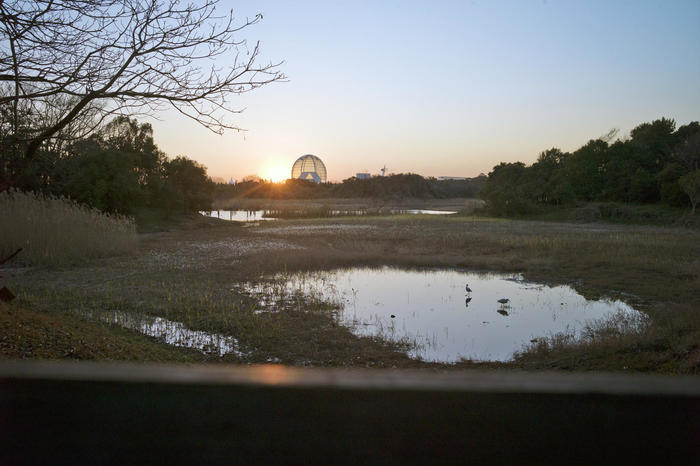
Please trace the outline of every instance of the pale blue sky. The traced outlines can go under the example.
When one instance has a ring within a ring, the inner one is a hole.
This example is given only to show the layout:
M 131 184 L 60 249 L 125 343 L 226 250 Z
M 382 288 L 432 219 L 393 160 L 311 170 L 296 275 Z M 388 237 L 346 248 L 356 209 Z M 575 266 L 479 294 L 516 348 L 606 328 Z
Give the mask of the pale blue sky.
M 171 156 L 185 154 L 208 166 L 211 176 L 240 178 L 253 173 L 264 175 L 274 164 L 289 167 L 298 156 L 311 152 L 325 160 L 331 180 L 341 180 L 365 169 L 376 174 L 385 163 L 391 172 L 411 172 L 429 176 L 475 176 L 502 161 L 533 162 L 540 151 L 555 146 L 571 151 L 615 126 L 624 134 L 640 123 L 665 116 L 675 118 L 679 125 L 700 118 L 700 1 L 567 1 L 557 0 L 412 2 L 408 1 L 262 1 L 253 2 L 223 1 L 242 17 L 263 12 L 263 22 L 247 30 L 246 39 L 260 40 L 264 59 L 285 61 L 283 68 L 290 81 L 269 86 L 233 101 L 248 109 L 234 121 L 249 131 L 217 136 L 189 121 L 168 113 L 154 123 L 157 144 Z

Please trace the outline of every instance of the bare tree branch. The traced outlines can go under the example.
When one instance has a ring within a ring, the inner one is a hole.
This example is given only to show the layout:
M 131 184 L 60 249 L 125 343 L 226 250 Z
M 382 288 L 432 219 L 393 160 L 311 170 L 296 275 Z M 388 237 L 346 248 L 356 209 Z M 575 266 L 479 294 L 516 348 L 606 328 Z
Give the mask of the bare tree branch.
M 22 144 L 25 159 L 31 159 L 43 142 L 62 134 L 74 122 L 86 115 L 99 122 L 109 115 L 133 113 L 151 113 L 170 106 L 218 134 L 227 129 L 240 129 L 227 118 L 242 111 L 231 106 L 233 97 L 286 78 L 279 69 L 281 62 L 260 63 L 259 42 L 251 47 L 238 35 L 246 28 L 259 22 L 262 15 L 236 22 L 232 11 L 221 15 L 217 9 L 218 0 L 184 4 L 177 0 L 21 0 L 13 2 L 0 2 L 0 107 L 9 105 L 10 129 L 15 143 Z M 47 115 L 39 124 L 21 126 L 22 115 Z M 78 126 L 84 131 L 92 126 L 83 121 Z

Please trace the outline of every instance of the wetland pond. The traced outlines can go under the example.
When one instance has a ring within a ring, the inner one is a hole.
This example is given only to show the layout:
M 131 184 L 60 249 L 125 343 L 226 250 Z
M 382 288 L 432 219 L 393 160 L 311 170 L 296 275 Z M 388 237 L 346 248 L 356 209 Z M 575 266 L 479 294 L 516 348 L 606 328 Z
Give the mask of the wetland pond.
M 278 275 L 267 281 L 255 284 L 248 283 L 241 286 L 243 291 L 259 300 L 259 312 L 276 312 L 276 306 L 284 296 L 305 296 L 336 304 L 340 310 L 337 315 L 339 322 L 358 335 L 378 336 L 388 340 L 409 342 L 413 345 L 408 356 L 428 361 L 455 362 L 463 358 L 482 361 L 506 361 L 512 359 L 513 353 L 536 339 L 561 332 L 577 335 L 592 321 L 615 316 L 633 327 L 645 324 L 646 316 L 620 300 L 588 300 L 568 286 L 552 286 L 524 281 L 521 276 L 436 269 L 407 270 L 389 267 L 377 268 L 355 268 L 331 271 Z M 504 298 L 510 299 L 503 305 L 497 301 Z M 466 284 L 472 289 L 471 293 L 465 291 Z

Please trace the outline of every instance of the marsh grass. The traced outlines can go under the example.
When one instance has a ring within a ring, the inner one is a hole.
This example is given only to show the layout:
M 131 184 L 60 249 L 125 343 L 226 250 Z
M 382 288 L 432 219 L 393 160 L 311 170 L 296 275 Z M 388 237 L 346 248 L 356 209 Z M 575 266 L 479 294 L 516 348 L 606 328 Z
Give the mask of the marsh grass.
M 0 196 L 0 256 L 8 255 L 19 248 L 24 248 L 15 261 L 27 264 L 54 265 L 63 265 L 87 261 L 94 258 L 126 253 L 135 249 L 137 242 L 134 220 L 118 215 L 110 215 L 80 205 L 65 198 L 52 197 L 30 192 L 4 191 Z
M 644 316 L 633 317 L 620 314 L 611 315 L 606 319 L 588 323 L 580 333 L 567 332 L 546 336 L 538 339 L 514 354 L 514 364 L 528 368 L 556 368 L 570 370 L 615 370 L 653 371 L 673 373 L 697 373 L 698 369 L 697 317 L 690 309 L 675 305 L 674 313 L 668 316 L 654 311 L 654 318 Z
M 579 224 L 507 220 L 473 216 L 403 216 L 326 218 L 265 222 L 247 229 L 230 222 L 216 221 L 206 228 L 188 228 L 141 237 L 141 255 L 130 255 L 59 270 L 39 269 L 7 275 L 8 285 L 19 294 L 18 305 L 70 322 L 85 319 L 88 311 L 102 313 L 116 310 L 167 319 L 197 331 L 235 337 L 247 355 L 244 360 L 235 355 L 197 355 L 211 361 L 279 362 L 297 365 L 431 367 L 512 367 L 530 369 L 598 370 L 639 370 L 672 373 L 697 373 L 700 368 L 700 300 L 700 243 L 697 231 L 687 229 L 595 224 Z M 424 363 L 407 358 L 406 349 L 426 342 L 395 342 L 369 337 L 358 337 L 337 322 L 332 304 L 296 294 L 269 277 L 276 274 L 375 265 L 410 267 L 458 267 L 462 269 L 520 273 L 530 281 L 571 285 L 589 300 L 605 296 L 624 300 L 651 317 L 648 327 L 636 332 L 619 332 L 616 327 L 591 325 L 588 338 L 580 341 L 563 335 L 523 350 L 512 363 L 461 363 L 451 366 Z M 237 289 L 237 284 L 264 282 L 271 299 L 264 310 L 254 298 Z M 98 318 L 87 320 L 97 326 Z M 176 354 L 189 355 L 183 348 Z
M 522 350 L 514 354 L 514 359 L 523 361 L 529 358 L 547 356 L 569 350 L 576 347 L 585 348 L 609 346 L 616 346 L 621 342 L 635 340 L 649 331 L 651 323 L 650 318 L 644 313 L 631 313 L 619 311 L 603 318 L 585 322 L 582 329 L 575 331 L 570 330 L 549 335 L 534 339 L 531 343 L 524 346 Z

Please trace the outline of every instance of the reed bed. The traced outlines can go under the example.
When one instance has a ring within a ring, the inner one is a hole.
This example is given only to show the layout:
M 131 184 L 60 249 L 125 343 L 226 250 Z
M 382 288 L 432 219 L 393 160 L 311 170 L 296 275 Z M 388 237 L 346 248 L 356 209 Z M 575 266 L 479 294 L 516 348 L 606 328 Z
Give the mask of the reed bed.
M 76 263 L 100 257 L 122 254 L 133 250 L 138 242 L 134 220 L 123 216 L 108 214 L 78 204 L 67 198 L 48 196 L 30 192 L 7 191 L 0 194 L 0 257 L 5 257 L 22 247 L 21 252 L 14 261 L 29 265 L 63 265 Z

